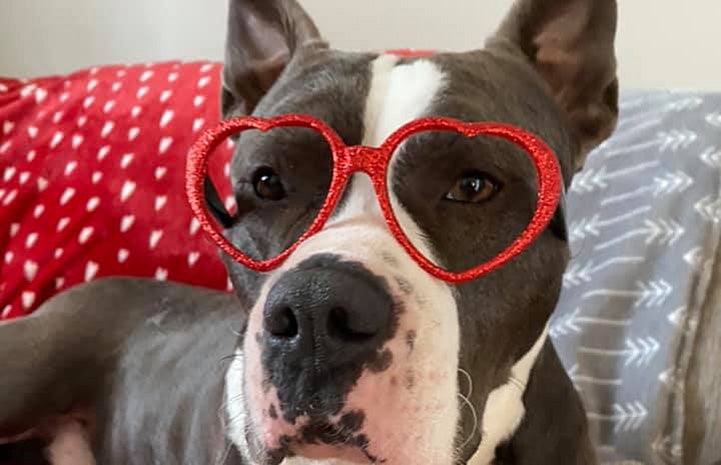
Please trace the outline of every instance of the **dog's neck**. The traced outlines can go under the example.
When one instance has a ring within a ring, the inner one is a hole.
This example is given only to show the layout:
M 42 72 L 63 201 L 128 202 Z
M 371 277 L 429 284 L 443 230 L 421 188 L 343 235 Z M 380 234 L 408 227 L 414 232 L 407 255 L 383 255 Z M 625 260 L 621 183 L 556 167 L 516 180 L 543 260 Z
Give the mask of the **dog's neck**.
M 494 460 L 497 447 L 512 436 L 522 421 L 526 411 L 523 401 L 523 397 L 534 365 L 548 338 L 548 325 L 529 351 L 524 354 L 513 366 L 507 381 L 493 390 L 488 397 L 482 414 L 479 420 L 483 438 L 478 448 L 469 461 L 467 465 L 490 465 Z M 250 458 L 249 450 L 245 433 L 248 417 L 245 407 L 243 384 L 244 361 L 242 352 L 238 349 L 233 360 L 226 373 L 225 384 L 225 403 L 228 422 L 227 433 L 229 439 L 239 450 L 245 462 L 251 465 L 255 465 Z M 296 457 L 285 459 L 282 465 L 353 465 L 338 461 L 328 460 L 321 462 Z

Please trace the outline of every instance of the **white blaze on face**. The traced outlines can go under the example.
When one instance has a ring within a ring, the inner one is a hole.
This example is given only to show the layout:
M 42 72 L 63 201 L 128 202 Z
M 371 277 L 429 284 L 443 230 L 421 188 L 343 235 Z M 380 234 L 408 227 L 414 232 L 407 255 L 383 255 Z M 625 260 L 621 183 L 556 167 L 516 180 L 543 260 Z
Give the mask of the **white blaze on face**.
M 235 365 L 244 364 L 245 393 L 237 376 L 227 377 L 236 399 L 261 397 L 262 366 L 255 334 L 262 329 L 261 315 L 265 296 L 279 276 L 315 255 L 328 253 L 363 264 L 368 270 L 386 280 L 399 310 L 397 331 L 381 350 L 390 349 L 393 358 L 389 368 L 379 373 L 364 372 L 348 396 L 343 412 L 362 411 L 365 419 L 361 432 L 369 439 L 368 453 L 390 465 L 421 463 L 428 465 L 449 465 L 454 459 L 454 442 L 458 421 L 457 376 L 459 344 L 459 329 L 456 303 L 450 287 L 422 270 L 407 254 L 394 238 L 383 219 L 370 181 L 365 174 L 356 174 L 342 203 L 323 230 L 303 243 L 266 282 L 250 315 L 243 357 Z M 371 63 L 372 78 L 364 115 L 364 145 L 377 146 L 390 134 L 404 124 L 426 114 L 433 100 L 444 89 L 445 79 L 440 69 L 430 61 L 420 60 L 398 66 L 398 57 L 382 55 Z M 268 429 L 256 423 L 261 417 L 255 410 L 256 402 L 247 402 L 251 411 L 246 414 L 233 407 L 234 401 L 228 394 L 229 410 L 237 420 L 232 426 L 233 438 L 241 447 L 246 446 L 240 436 L 247 422 L 261 437 L 269 435 Z M 402 209 L 390 192 L 396 215 L 411 240 L 419 250 L 431 257 L 432 253 L 410 215 Z M 316 463 L 289 459 L 284 464 Z M 407 341 L 412 334 L 412 345 Z

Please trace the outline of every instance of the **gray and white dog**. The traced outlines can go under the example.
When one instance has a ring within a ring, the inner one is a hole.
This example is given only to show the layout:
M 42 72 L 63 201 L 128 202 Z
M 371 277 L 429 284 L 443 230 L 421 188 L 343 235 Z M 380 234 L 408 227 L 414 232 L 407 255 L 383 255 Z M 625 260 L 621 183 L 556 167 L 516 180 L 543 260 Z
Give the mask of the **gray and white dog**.
M 53 437 L 49 456 L 51 463 L 100 464 L 220 464 L 273 465 L 383 463 L 390 465 L 595 464 L 583 407 L 547 336 L 547 322 L 555 307 L 569 255 L 562 210 L 530 248 L 504 267 L 483 278 L 455 287 L 424 272 L 402 249 L 384 223 L 367 176 L 355 175 L 325 229 L 302 244 L 279 269 L 261 275 L 225 259 L 236 292 L 231 295 L 175 284 L 133 279 L 109 279 L 74 288 L 50 300 L 32 317 L 0 325 L 0 436 L 46 431 Z M 483 49 L 413 59 L 377 53 L 347 53 L 330 49 L 296 0 L 231 0 L 222 94 L 223 115 L 307 113 L 325 121 L 350 144 L 377 145 L 397 127 L 418 117 L 432 115 L 515 124 L 540 135 L 557 153 L 566 185 L 583 164 L 586 154 L 612 132 L 617 118 L 617 85 L 614 49 L 616 9 L 615 0 L 519 0 Z M 428 137 L 423 144 L 408 145 L 394 158 L 390 186 L 400 220 L 417 246 L 452 270 L 463 268 L 505 244 L 509 235 L 524 228 L 534 207 L 537 187 L 533 171 L 506 145 L 478 141 L 454 144 Z M 245 214 L 228 222 L 227 237 L 248 249 L 270 253 L 284 249 L 297 229 L 304 227 L 330 176 L 329 162 L 312 143 L 271 135 L 256 143 L 240 143 L 232 165 L 232 180 Z M 222 220 L 228 215 L 210 194 L 209 203 Z M 61 415 L 84 420 L 58 422 Z

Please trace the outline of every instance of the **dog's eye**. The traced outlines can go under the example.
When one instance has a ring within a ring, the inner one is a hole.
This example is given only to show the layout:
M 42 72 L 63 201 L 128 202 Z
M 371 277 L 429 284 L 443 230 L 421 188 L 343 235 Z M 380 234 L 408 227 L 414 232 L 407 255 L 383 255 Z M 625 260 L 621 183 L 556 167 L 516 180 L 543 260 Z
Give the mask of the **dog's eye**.
M 450 191 L 444 196 L 448 200 L 467 203 L 479 203 L 490 199 L 499 189 L 499 183 L 488 174 L 477 171 L 472 171 L 465 174 L 458 179 Z
M 274 170 L 268 167 L 262 167 L 256 171 L 253 177 L 253 187 L 256 195 L 260 198 L 266 200 L 278 201 L 286 197 L 286 192 L 280 177 Z

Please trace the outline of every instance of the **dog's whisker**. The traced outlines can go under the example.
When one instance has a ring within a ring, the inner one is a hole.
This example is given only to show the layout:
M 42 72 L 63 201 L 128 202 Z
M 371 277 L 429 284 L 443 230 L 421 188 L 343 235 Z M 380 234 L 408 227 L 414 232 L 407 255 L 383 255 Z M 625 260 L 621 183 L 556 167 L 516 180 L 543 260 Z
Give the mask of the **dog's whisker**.
M 473 438 L 478 429 L 479 423 L 478 415 L 476 410 L 470 398 L 473 392 L 473 382 L 472 378 L 468 372 L 462 368 L 458 368 L 459 373 L 461 373 L 466 377 L 468 384 L 468 392 L 465 396 L 462 392 L 457 393 L 464 403 L 470 409 L 473 419 L 473 426 L 471 431 L 468 436 L 464 441 L 459 447 L 461 449 L 467 445 Z
M 222 363 L 242 357 L 242 355 L 238 353 L 234 353 L 222 357 L 219 359 L 219 363 Z
M 243 335 L 241 331 L 234 328 L 235 327 L 230 326 L 230 330 L 232 334 L 238 337 L 242 337 Z
M 468 372 L 464 369 L 459 367 L 458 370 L 461 373 L 466 377 L 468 384 L 468 392 L 466 395 L 469 399 L 473 392 L 473 382 L 472 378 Z

